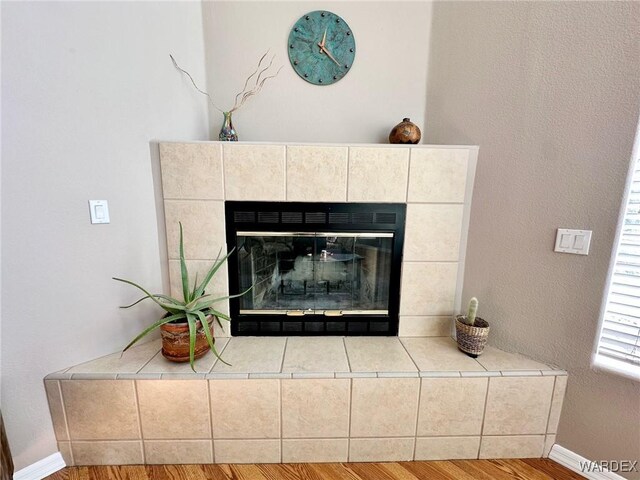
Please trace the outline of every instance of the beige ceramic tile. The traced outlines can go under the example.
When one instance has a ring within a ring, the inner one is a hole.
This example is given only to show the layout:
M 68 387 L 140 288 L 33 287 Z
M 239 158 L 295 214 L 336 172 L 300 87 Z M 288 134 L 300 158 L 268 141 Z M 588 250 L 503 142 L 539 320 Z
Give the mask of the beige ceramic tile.
M 568 376 L 556 376 L 555 384 L 551 407 L 548 423 L 547 433 L 556 433 L 558 426 L 567 384 Z
M 125 380 L 62 380 L 61 385 L 71 440 L 112 440 L 137 439 L 141 437 L 135 398 L 134 382 Z
M 420 384 L 420 378 L 378 378 L 374 379 L 354 378 L 352 382 L 351 436 L 355 437 L 408 436 L 413 436 L 415 432 Z
M 452 328 L 453 321 L 451 316 L 400 316 L 399 323 L 399 336 L 404 337 L 421 337 L 444 336 L 451 336 Z
M 282 419 L 283 423 L 282 434 L 284 438 L 324 438 L 347 437 L 349 430 L 349 413 L 350 379 L 293 379 L 291 380 L 282 380 Z
M 145 459 L 145 464 L 204 464 L 213 463 L 213 449 L 211 440 L 157 440 L 153 441 L 144 441 Z
M 520 435 L 545 433 L 548 419 L 555 377 L 494 377 L 490 378 L 483 433 L 485 435 Z
M 231 365 L 227 365 L 219 361 L 214 365 L 213 372 L 235 373 L 265 373 L 280 372 L 286 339 L 283 337 L 234 337 L 229 342 L 223 352 L 223 359 Z
M 542 458 L 545 439 L 545 435 L 530 435 L 528 436 L 482 436 L 479 458 L 484 459 L 528 458 Z
M 516 370 L 520 371 L 529 370 L 552 370 L 549 366 L 518 354 L 506 352 L 489 346 L 486 346 L 482 354 L 477 359 L 488 371 L 501 371 Z
M 238 439 L 278 438 L 280 434 L 280 385 L 278 379 L 220 380 L 209 380 L 211 407 L 213 419 L 213 438 Z
M 465 436 L 463 437 L 441 437 L 417 438 L 416 443 L 415 460 L 429 461 L 430 460 L 441 460 L 474 459 L 478 457 L 480 442 L 480 437 L 471 437 Z
M 414 361 L 417 364 L 420 371 L 484 371 L 484 369 L 477 361 L 458 350 L 456 342 L 449 337 L 404 337 L 401 340 Z
M 323 463 L 346 462 L 348 457 L 348 439 L 283 439 L 282 444 L 282 461 L 285 463 Z
M 552 435 L 546 435 L 545 437 L 545 441 L 543 455 L 544 458 L 548 458 L 549 454 L 550 454 L 551 450 L 556 442 L 556 435 L 554 434 Z
M 193 371 L 189 362 L 175 362 L 167 360 L 160 352 L 139 372 L 143 374 L 150 373 L 178 373 L 191 374 Z M 218 358 L 212 352 L 208 351 L 204 356 L 199 359 L 195 360 L 194 364 L 196 372 L 201 373 L 208 373 Z M 229 338 L 216 338 L 214 345 L 220 354 L 222 352 Z
M 211 438 L 211 434 L 208 396 L 206 380 L 164 380 L 141 380 L 136 382 L 143 436 L 144 439 L 202 439 Z M 175 417 L 177 407 L 180 412 L 179 418 Z
M 350 441 L 349 462 L 373 462 L 408 461 L 413 460 L 414 442 L 414 438 L 352 438 Z
M 289 337 L 287 343 L 282 372 L 348 372 L 349 368 L 345 348 L 344 342 L 342 337 Z
M 409 181 L 408 202 L 425 202 L 460 203 L 464 202 L 468 158 L 470 152 L 466 149 L 411 148 L 411 177 Z
M 72 445 L 74 460 L 76 466 L 104 465 L 120 465 L 143 464 L 142 441 L 94 441 L 90 442 L 74 441 Z
M 287 201 L 342 202 L 346 201 L 347 162 L 348 147 L 312 146 L 287 146 Z
M 403 261 L 458 261 L 460 256 L 460 243 L 463 214 L 463 205 L 408 204 L 407 212 Z
M 285 201 L 285 147 L 272 145 L 256 145 L 224 144 L 223 149 L 225 184 L 226 200 L 232 200 Z
M 348 201 L 353 202 L 363 201 L 376 202 L 405 202 L 407 190 L 409 149 L 404 147 L 388 147 L 383 148 L 367 147 L 350 147 L 349 156 Z
M 83 373 L 136 373 L 160 351 L 161 347 L 161 340 L 157 339 L 134 346 L 125 352 L 119 352 L 88 362 L 70 368 L 67 372 L 72 374 Z
M 209 143 L 160 143 L 160 158 L 162 177 L 163 194 L 164 198 L 177 199 L 203 199 L 224 200 L 222 169 L 222 145 Z
M 216 273 L 208 285 L 205 289 L 205 293 L 215 295 L 212 299 L 217 298 L 224 297 L 229 295 L 228 279 L 228 267 L 226 262 Z M 190 287 L 192 288 L 197 276 L 198 283 L 201 284 L 207 273 L 214 263 L 214 260 L 190 260 L 186 262 L 190 280 Z M 182 300 L 183 296 L 181 277 L 180 260 L 169 260 L 169 270 L 171 295 Z M 212 305 L 217 310 L 228 315 L 229 311 L 229 302 L 225 300 Z
M 214 440 L 215 463 L 238 463 L 242 464 L 251 463 L 279 463 L 281 458 L 280 445 L 280 440 Z
M 422 436 L 445 436 L 468 435 L 481 435 L 484 409 L 488 382 L 488 378 L 423 378 L 422 380 L 417 435 Z
M 215 259 L 221 248 L 225 251 L 226 240 L 225 235 L 224 202 L 218 201 L 191 200 L 187 201 L 175 200 L 165 200 L 164 204 L 167 235 L 167 246 L 169 259 L 179 259 L 179 221 L 183 226 L 183 235 L 185 259 Z
M 58 450 L 62 456 L 66 466 L 73 466 L 74 464 L 71 447 L 71 443 L 66 441 L 62 441 L 64 442 L 57 442 Z
M 421 315 L 434 316 L 453 315 L 453 311 L 457 281 L 458 263 L 426 263 L 404 262 L 402 268 L 401 292 L 400 315 L 423 316 Z
M 345 342 L 352 372 L 414 372 L 418 370 L 397 337 L 346 337 Z
M 59 442 L 69 440 L 67 429 L 66 421 L 60 388 L 59 380 L 45 380 L 44 383 L 54 431 L 56 438 Z

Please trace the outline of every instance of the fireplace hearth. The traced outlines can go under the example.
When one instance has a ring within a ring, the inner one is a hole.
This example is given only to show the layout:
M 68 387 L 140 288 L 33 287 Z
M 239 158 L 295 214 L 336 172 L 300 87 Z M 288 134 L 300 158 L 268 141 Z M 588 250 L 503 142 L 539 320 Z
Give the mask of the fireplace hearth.
M 265 202 L 226 201 L 225 206 L 227 245 L 235 248 L 229 259 L 229 292 L 240 292 L 252 288 L 247 294 L 230 302 L 233 335 L 288 335 L 397 335 L 400 285 L 400 271 L 406 211 L 406 204 Z

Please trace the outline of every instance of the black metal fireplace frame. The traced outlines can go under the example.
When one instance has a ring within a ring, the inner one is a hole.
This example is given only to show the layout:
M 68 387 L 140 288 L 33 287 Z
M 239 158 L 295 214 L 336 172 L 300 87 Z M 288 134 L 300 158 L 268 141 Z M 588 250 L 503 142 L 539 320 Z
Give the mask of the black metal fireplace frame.
M 315 314 L 293 317 L 283 314 L 264 315 L 240 313 L 240 299 L 230 299 L 231 333 L 235 336 L 357 336 L 361 335 L 378 336 L 397 336 L 400 294 L 400 281 L 406 213 L 406 203 L 332 203 L 229 201 L 225 201 L 226 241 L 229 249 L 236 245 L 237 233 L 242 231 L 265 232 L 306 232 L 329 231 L 334 232 L 393 233 L 392 262 L 390 273 L 388 315 L 344 315 L 338 318 Z M 229 286 L 231 293 L 236 293 L 239 283 L 237 251 L 233 251 L 228 260 Z

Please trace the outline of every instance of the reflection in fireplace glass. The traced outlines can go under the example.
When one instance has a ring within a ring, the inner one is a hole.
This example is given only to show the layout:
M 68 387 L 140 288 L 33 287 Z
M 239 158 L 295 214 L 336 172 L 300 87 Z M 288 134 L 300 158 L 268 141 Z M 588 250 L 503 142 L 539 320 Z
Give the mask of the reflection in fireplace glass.
M 237 232 L 238 274 L 241 290 L 254 286 L 251 291 L 240 298 L 240 313 L 294 313 L 298 311 L 321 313 L 388 314 L 389 285 L 392 256 L 393 234 L 381 232 L 374 233 L 252 232 Z

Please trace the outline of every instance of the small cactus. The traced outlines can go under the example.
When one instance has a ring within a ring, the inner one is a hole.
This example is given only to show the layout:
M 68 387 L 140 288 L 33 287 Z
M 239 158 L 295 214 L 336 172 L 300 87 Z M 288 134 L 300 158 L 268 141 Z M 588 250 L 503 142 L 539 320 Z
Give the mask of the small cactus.
M 467 314 L 466 323 L 470 325 L 470 326 L 474 326 L 478 307 L 478 301 L 476 297 L 472 297 L 469 302 L 468 310 Z

